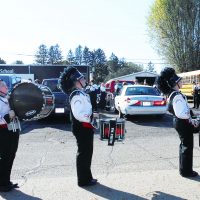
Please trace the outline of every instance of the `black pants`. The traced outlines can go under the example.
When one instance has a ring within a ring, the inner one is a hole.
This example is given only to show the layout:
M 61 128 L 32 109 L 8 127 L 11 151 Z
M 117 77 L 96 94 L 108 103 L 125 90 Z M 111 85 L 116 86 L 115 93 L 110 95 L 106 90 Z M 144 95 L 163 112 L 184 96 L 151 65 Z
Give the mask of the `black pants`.
M 193 99 L 194 103 L 194 108 L 199 108 L 199 95 L 194 95 Z
M 18 146 L 19 137 L 19 133 L 17 132 L 8 131 L 7 129 L 0 129 L 0 185 L 8 185 L 10 182 L 11 168 L 12 170 L 13 163 Z
M 77 142 L 78 149 L 76 159 L 77 174 L 78 180 L 78 184 L 86 184 L 93 178 L 92 176 L 91 169 L 91 165 L 93 150 L 93 137 L 94 133 L 93 129 L 87 128 L 82 128 L 78 131 L 73 131 L 74 134 L 76 138 Z
M 92 110 L 95 111 L 97 111 L 97 92 L 95 91 L 93 91 L 89 93 L 90 98 L 92 106 Z
M 174 119 L 175 123 L 175 129 L 177 130 L 181 142 L 179 148 L 179 168 L 180 174 L 187 175 L 191 173 L 193 169 L 193 126 L 184 120 L 178 119 Z

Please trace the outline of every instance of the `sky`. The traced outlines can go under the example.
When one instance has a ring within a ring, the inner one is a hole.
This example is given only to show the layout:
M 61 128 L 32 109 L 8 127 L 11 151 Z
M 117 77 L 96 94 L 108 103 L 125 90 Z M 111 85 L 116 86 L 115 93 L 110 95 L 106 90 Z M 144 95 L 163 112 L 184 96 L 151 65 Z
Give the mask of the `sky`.
M 21 60 L 26 64 L 30 64 L 34 62 L 34 56 L 38 49 L 39 45 L 44 44 L 48 47 L 58 44 L 62 51 L 64 59 L 71 48 L 73 52 L 79 44 L 83 47 L 87 46 L 91 50 L 100 48 L 104 50 L 107 58 L 109 58 L 112 52 L 119 58 L 124 58 L 128 61 L 134 62 L 140 64 L 144 63 L 144 66 L 151 61 L 153 63 L 159 63 L 163 62 L 152 46 L 153 46 L 148 35 L 147 18 L 150 11 L 150 7 L 155 0 L 5 0 L 0 0 L 1 4 L 0 21 L 1 28 L 0 35 L 0 57 L 5 60 L 7 64 L 11 64 L 17 60 Z M 157 64 L 156 68 L 158 72 L 161 65 Z

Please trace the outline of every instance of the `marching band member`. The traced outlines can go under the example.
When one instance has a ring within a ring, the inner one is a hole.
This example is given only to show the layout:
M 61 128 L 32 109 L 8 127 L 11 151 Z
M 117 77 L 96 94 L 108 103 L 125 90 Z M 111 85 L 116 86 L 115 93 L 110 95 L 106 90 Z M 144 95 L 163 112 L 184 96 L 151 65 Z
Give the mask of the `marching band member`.
M 174 69 L 172 68 L 165 68 L 161 73 L 161 74 L 158 79 L 157 84 L 158 82 L 158 87 L 163 94 L 168 96 L 168 111 L 173 114 L 174 118 L 173 119 L 173 123 L 174 127 L 178 133 L 180 139 L 179 154 L 179 171 L 181 176 L 186 177 L 194 177 L 198 175 L 198 173 L 194 171 L 193 170 L 193 135 L 195 127 L 197 128 L 199 125 L 198 121 L 196 119 L 192 119 L 191 113 L 189 106 L 188 106 L 186 97 L 179 91 L 182 86 L 182 82 L 181 77 L 177 76 Z
M 106 107 L 106 97 L 107 93 L 106 92 L 106 88 L 104 83 L 101 83 L 100 88 L 100 99 L 98 105 L 98 107 L 102 110 L 104 110 Z
M 16 152 L 18 147 L 19 135 L 19 129 L 17 129 L 13 130 L 8 127 L 14 124 L 10 123 L 16 117 L 14 111 L 10 109 L 9 103 L 7 98 L 6 97 L 6 96 L 8 92 L 8 88 L 6 84 L 3 80 L 0 80 L 0 192 L 8 192 L 14 188 L 18 188 L 18 184 L 13 184 L 10 180 L 11 171 Z
M 92 106 L 92 110 L 97 112 L 97 99 L 98 87 L 95 83 L 94 85 L 94 81 L 92 79 L 90 82 L 90 88 L 88 94 L 89 94 Z
M 194 81 L 193 82 L 193 90 L 192 94 L 193 92 L 193 97 L 194 107 L 192 107 L 198 109 L 199 107 L 200 102 L 199 93 L 199 88 L 198 84 Z
M 76 137 L 78 149 L 77 153 L 76 162 L 78 182 L 78 186 L 89 186 L 97 184 L 97 179 L 94 179 L 91 172 L 91 165 L 93 150 L 93 142 L 94 128 L 92 125 L 93 119 L 92 107 L 89 95 L 84 92 L 84 88 L 86 87 L 86 81 L 83 75 L 74 67 L 67 67 L 61 75 L 59 80 L 60 88 L 66 93 L 70 94 L 69 100 L 70 100 L 71 113 L 72 125 L 72 131 L 75 137 Z

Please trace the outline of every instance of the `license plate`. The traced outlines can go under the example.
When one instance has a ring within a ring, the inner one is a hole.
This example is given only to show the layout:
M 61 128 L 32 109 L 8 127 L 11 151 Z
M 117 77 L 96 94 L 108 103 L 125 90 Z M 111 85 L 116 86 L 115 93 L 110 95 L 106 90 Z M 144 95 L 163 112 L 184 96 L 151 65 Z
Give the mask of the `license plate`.
M 55 108 L 55 113 L 64 113 L 64 108 Z
M 143 102 L 143 106 L 151 106 L 151 102 Z

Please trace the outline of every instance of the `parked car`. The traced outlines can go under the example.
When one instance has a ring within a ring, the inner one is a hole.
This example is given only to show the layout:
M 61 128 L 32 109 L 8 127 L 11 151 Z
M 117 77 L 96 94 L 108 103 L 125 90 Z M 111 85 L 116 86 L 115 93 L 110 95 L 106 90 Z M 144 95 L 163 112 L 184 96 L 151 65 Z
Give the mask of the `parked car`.
M 69 99 L 68 95 L 62 92 L 58 87 L 58 78 L 53 78 L 49 79 L 43 79 L 42 84 L 50 88 L 53 94 L 54 94 L 55 100 L 55 104 L 54 111 L 52 111 L 52 114 L 59 115 L 64 115 L 69 116 L 70 110 Z
M 127 85 L 122 88 L 120 95 L 116 96 L 115 99 L 115 108 L 119 113 L 119 117 L 122 118 L 124 114 L 125 115 L 163 115 L 165 114 L 167 110 L 167 106 L 166 99 L 162 96 L 160 94 L 157 89 L 151 86 L 139 85 Z
M 21 82 L 21 78 L 16 76 L 12 74 L 0 74 L 0 79 L 1 79 L 5 82 L 8 87 L 9 93 L 12 89 L 16 84 Z

